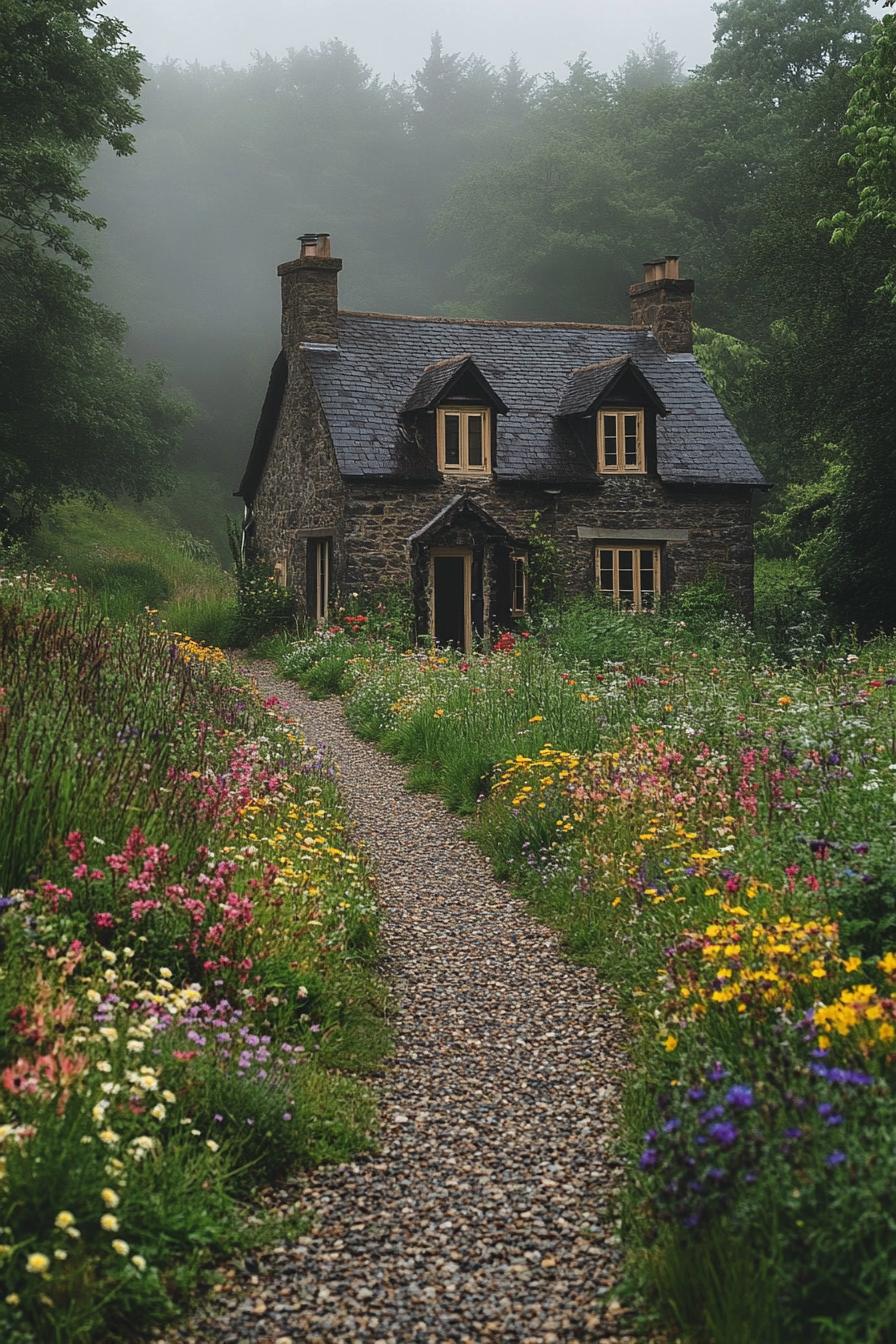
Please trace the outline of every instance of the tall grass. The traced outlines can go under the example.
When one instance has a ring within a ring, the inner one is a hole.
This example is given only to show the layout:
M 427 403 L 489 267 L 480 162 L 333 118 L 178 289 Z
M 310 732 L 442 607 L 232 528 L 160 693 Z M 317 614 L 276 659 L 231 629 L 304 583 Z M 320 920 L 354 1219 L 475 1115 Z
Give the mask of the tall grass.
M 74 574 L 102 612 L 117 621 L 127 620 L 147 608 L 158 609 L 171 625 L 201 640 L 212 634 L 226 635 L 237 612 L 234 577 L 225 570 L 215 549 L 146 507 L 118 504 L 94 506 L 83 500 L 73 500 L 57 507 L 42 524 L 31 544 L 32 558 Z M 226 638 L 208 641 L 226 645 Z

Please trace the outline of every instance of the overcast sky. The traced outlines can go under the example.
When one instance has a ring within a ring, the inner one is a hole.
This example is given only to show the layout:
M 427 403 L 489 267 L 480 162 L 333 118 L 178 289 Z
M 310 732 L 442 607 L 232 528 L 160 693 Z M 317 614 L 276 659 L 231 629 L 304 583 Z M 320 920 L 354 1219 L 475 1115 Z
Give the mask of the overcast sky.
M 107 11 L 123 20 L 131 30 L 133 43 L 154 63 L 169 57 L 211 64 L 245 65 L 255 50 L 275 55 L 336 36 L 355 48 L 364 61 L 385 78 L 407 79 L 425 56 L 432 32 L 439 29 L 449 50 L 480 54 L 501 65 L 514 50 L 531 72 L 562 71 L 565 63 L 584 50 L 598 69 L 609 70 L 621 63 L 629 49 L 638 49 L 653 30 L 683 57 L 688 68 L 701 62 L 710 54 L 713 19 L 710 0 L 583 0 L 316 0 L 129 0 L 108 0 Z

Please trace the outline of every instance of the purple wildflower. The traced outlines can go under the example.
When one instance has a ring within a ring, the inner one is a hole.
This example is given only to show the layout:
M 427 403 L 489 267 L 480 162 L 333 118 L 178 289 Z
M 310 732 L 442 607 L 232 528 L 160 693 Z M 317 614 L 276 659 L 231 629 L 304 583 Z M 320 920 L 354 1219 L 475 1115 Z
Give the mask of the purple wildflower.
M 737 1127 L 732 1122 L 722 1122 L 711 1125 L 708 1132 L 711 1139 L 723 1147 L 730 1147 L 735 1143 L 739 1135 Z

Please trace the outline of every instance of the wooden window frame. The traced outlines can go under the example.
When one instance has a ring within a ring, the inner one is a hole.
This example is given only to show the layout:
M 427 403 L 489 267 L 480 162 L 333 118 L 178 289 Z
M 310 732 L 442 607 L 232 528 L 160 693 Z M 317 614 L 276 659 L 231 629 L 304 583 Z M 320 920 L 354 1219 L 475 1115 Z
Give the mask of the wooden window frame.
M 466 547 L 437 547 L 429 549 L 429 633 L 434 645 L 436 638 L 435 605 L 436 599 L 435 568 L 435 558 L 460 557 L 464 558 L 464 653 L 470 654 L 473 645 L 472 595 L 472 577 L 473 549 Z
M 608 406 L 597 411 L 597 461 L 599 474 L 633 475 L 646 473 L 645 431 L 645 414 L 643 408 Z M 635 415 L 637 422 L 637 463 L 626 465 L 624 459 L 624 420 L 620 434 L 620 422 L 618 418 Z M 617 417 L 617 461 L 615 465 L 607 465 L 605 455 L 605 423 L 609 416 Z
M 510 553 L 511 573 L 511 615 L 523 615 L 528 612 L 529 596 L 529 563 L 528 556 L 523 552 L 515 551 Z M 523 582 L 522 581 L 523 597 L 522 605 L 517 604 L 517 595 L 516 568 L 518 564 L 522 566 Z
M 313 616 L 316 625 L 324 625 L 329 619 L 330 588 L 332 573 L 332 562 L 333 540 L 331 535 L 309 537 L 309 544 L 312 548 L 314 615 Z
M 491 471 L 491 410 L 488 406 L 449 404 L 436 408 L 436 429 L 438 469 L 446 475 L 479 477 L 489 475 Z M 468 428 L 469 418 L 474 415 L 482 418 L 482 451 L 483 461 L 481 466 L 469 464 L 469 449 Z M 447 464 L 445 459 L 446 429 L 445 423 L 448 416 L 458 416 L 460 421 L 459 428 L 459 450 L 460 462 L 456 464 Z
M 652 593 L 655 601 L 661 595 L 662 551 L 660 544 L 633 541 L 596 545 L 594 554 L 595 591 L 604 596 L 611 597 L 615 605 L 619 606 L 621 602 L 619 583 L 619 553 L 626 550 L 635 553 L 650 551 L 653 556 L 653 586 Z M 636 565 L 633 561 L 633 610 L 640 612 L 644 610 L 640 578 L 641 574 L 640 553 Z M 602 553 L 612 553 L 612 565 L 613 593 L 601 586 L 601 568 L 600 561 Z

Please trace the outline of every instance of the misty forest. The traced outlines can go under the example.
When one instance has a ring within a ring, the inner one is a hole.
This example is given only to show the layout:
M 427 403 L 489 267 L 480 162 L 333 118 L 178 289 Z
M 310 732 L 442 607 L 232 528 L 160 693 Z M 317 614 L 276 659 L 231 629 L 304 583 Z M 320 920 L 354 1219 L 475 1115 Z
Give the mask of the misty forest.
M 524 68 L 509 31 L 504 65 L 433 36 L 410 79 L 384 78 L 342 37 L 306 46 L 297 6 L 292 47 L 236 66 L 146 61 L 110 0 L 5 0 L 0 7 L 0 1336 L 10 1344 L 157 1339 L 173 1344 L 446 1340 L 716 1344 L 885 1344 L 896 1337 L 893 1219 L 896 1029 L 896 46 L 895 0 L 717 0 L 710 58 L 690 70 L 662 31 L 609 69 L 600 50 L 571 51 L 560 74 Z M 388 413 L 397 448 L 345 443 L 339 399 L 358 373 L 363 422 Z M 587 432 L 595 436 L 585 480 L 571 466 Z M 519 446 L 548 416 L 551 447 Z M 662 303 L 689 294 L 676 332 Z

